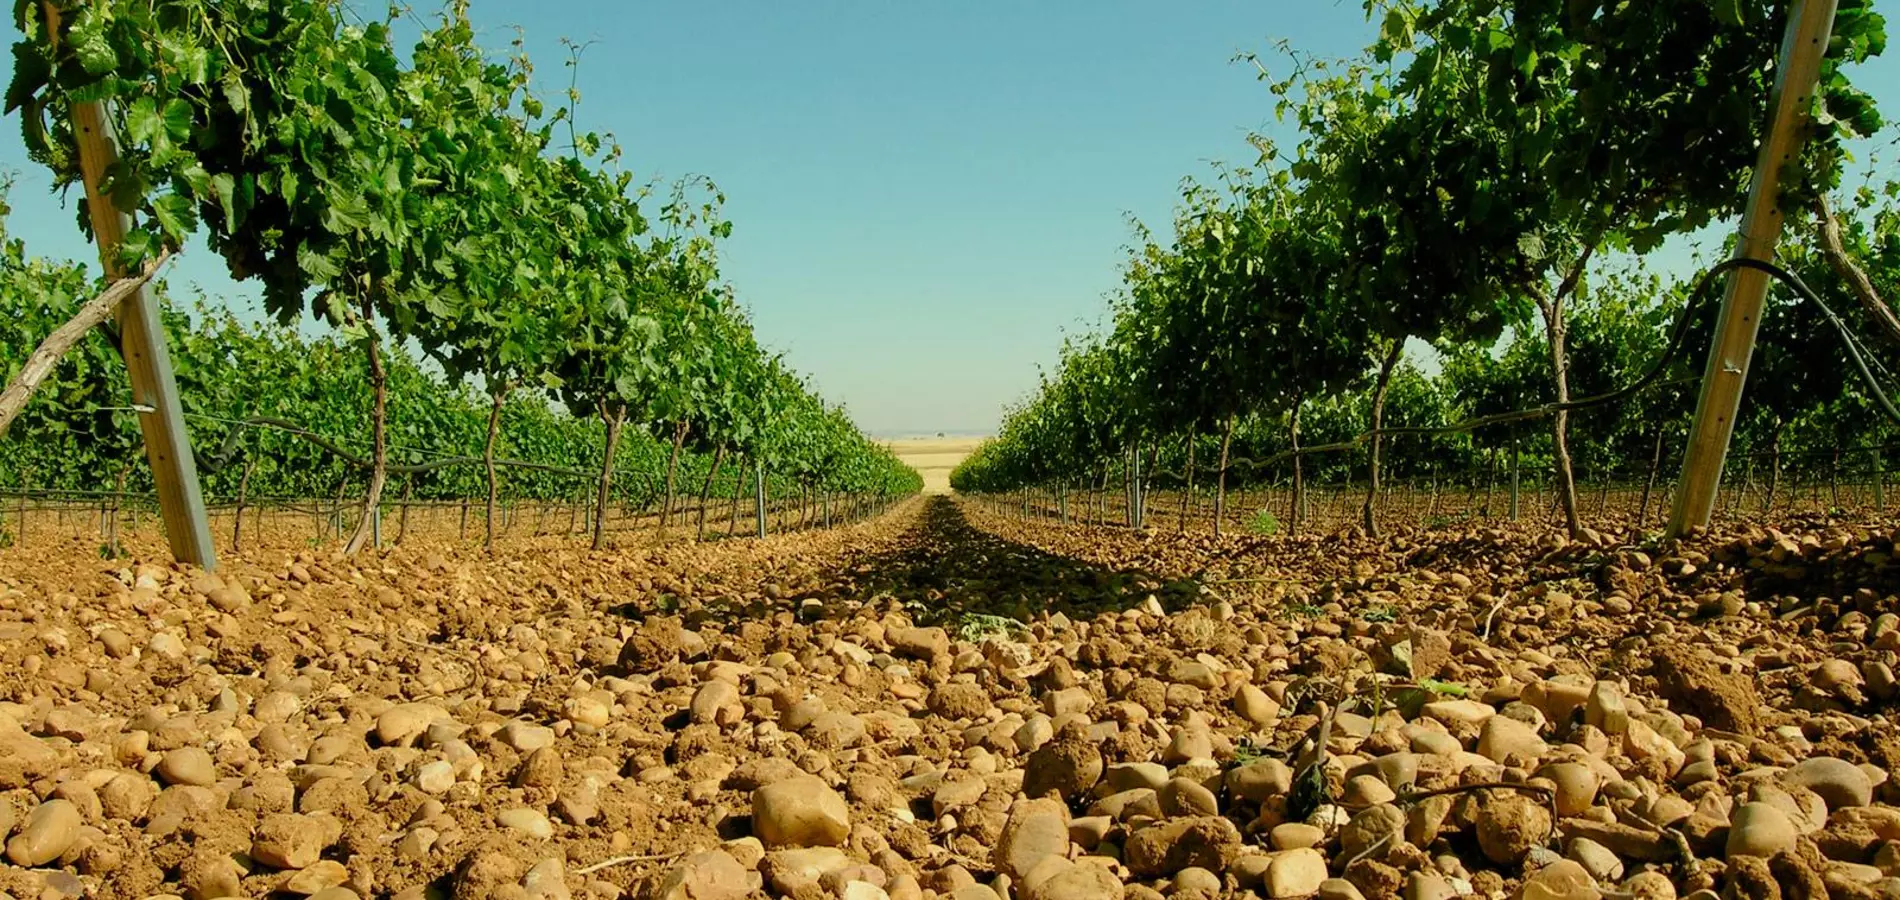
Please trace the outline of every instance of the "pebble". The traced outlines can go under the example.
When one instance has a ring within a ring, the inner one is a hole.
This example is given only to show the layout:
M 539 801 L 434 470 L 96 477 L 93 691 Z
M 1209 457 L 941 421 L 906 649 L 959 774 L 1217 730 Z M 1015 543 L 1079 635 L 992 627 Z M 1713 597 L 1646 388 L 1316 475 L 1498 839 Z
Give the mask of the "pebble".
M 157 774 L 169 785 L 211 786 L 216 780 L 216 766 L 210 754 L 201 747 L 188 746 L 172 750 L 164 754 L 156 769 Z
M 1570 840 L 1566 846 L 1566 857 L 1582 866 L 1587 873 L 1598 882 L 1614 882 L 1623 878 L 1624 864 L 1617 855 L 1602 845 L 1587 838 L 1578 837 Z
M 1279 719 L 1281 708 L 1266 692 L 1250 684 L 1242 684 L 1236 692 L 1234 703 L 1236 712 L 1245 721 L 1259 728 L 1266 728 L 1271 726 Z
M 546 840 L 553 837 L 554 830 L 551 822 L 545 814 L 538 810 L 525 807 L 517 807 L 505 810 L 498 815 L 497 820 L 501 825 L 529 838 L 537 840 Z
M 393 706 L 378 716 L 375 730 L 378 742 L 384 746 L 410 746 L 423 736 L 431 724 L 442 712 L 437 708 L 423 703 L 405 703 Z
M 1519 764 L 1536 760 L 1546 752 L 1547 746 L 1532 725 L 1507 716 L 1491 716 L 1485 720 L 1479 733 L 1476 754 L 1501 764 Z
M 1270 842 L 1275 850 L 1291 850 L 1317 847 L 1325 841 L 1327 835 L 1320 829 L 1311 825 L 1296 822 L 1277 825 L 1270 831 Z
M 18 830 L 6 844 L 6 856 L 13 864 L 25 868 L 36 868 L 52 862 L 64 854 L 78 838 L 84 818 L 76 805 L 65 799 L 52 799 L 40 804 L 20 822 Z
M 1058 801 L 1047 799 L 1029 799 L 1016 802 L 1011 809 L 995 845 L 992 862 L 996 870 L 1020 879 L 1026 877 L 1037 864 L 1051 856 L 1067 857 L 1070 845 L 1069 822 L 1066 808 Z
M 1812 790 L 1826 802 L 1830 810 L 1866 806 L 1872 802 L 1873 786 L 1867 774 L 1854 764 L 1838 758 L 1817 756 L 1805 760 L 1790 768 L 1784 777 L 1787 783 Z
M 822 781 L 812 776 L 798 776 L 763 786 L 752 794 L 752 819 L 754 832 L 768 848 L 789 847 L 835 846 L 842 843 L 850 828 L 849 810 L 842 797 Z
M 667 870 L 665 876 L 651 886 L 646 896 L 654 900 L 743 900 L 752 893 L 749 871 L 730 854 L 721 850 L 712 850 L 687 856 Z
M 1514 865 L 1522 861 L 1532 847 L 1542 844 L 1551 832 L 1552 821 L 1549 810 L 1532 798 L 1514 792 L 1501 796 L 1494 796 L 1482 804 L 1477 823 L 1478 843 L 1485 856 L 1493 862 L 1502 865 Z
M 453 765 L 447 761 L 436 760 L 419 767 L 413 781 L 418 789 L 430 795 L 439 796 L 445 793 L 454 785 L 456 780 Z
M 1264 883 L 1268 896 L 1274 900 L 1286 900 L 1315 894 L 1328 876 L 1326 857 L 1319 851 L 1308 847 L 1280 852 L 1274 856 L 1268 868 Z
M 340 833 L 340 826 L 333 819 L 327 822 L 314 816 L 290 814 L 274 814 L 265 817 L 257 826 L 249 854 L 259 862 L 277 869 L 303 869 L 316 863 L 332 838 L 332 832 Z
M 1793 823 L 1783 811 L 1768 803 L 1753 802 L 1741 805 L 1734 813 L 1724 853 L 1727 857 L 1747 856 L 1766 858 L 1793 847 L 1799 835 Z
M 1164 784 L 1158 792 L 1158 798 L 1164 815 L 1175 816 L 1214 816 L 1220 813 L 1217 800 L 1212 792 L 1194 780 L 1186 778 L 1174 778 Z

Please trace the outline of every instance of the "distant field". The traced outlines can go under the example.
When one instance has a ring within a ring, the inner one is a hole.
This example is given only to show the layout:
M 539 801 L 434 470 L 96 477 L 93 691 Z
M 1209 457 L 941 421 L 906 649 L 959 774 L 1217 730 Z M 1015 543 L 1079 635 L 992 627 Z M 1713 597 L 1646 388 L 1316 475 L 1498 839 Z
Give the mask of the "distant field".
M 893 440 L 885 442 L 904 463 L 914 468 L 923 476 L 925 493 L 942 494 L 950 492 L 949 477 L 953 469 L 985 439 L 980 437 L 964 437 L 934 438 L 909 438 Z

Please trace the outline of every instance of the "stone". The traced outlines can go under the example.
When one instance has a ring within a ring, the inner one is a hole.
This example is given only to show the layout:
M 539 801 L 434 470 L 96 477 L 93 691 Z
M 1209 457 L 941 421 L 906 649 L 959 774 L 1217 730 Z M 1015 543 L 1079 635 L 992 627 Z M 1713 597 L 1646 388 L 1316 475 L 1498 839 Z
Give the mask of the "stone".
M 1293 776 L 1291 767 L 1281 760 L 1268 758 L 1256 761 L 1229 771 L 1225 779 L 1228 792 L 1243 800 L 1256 803 L 1285 794 L 1290 790 Z
M 1410 748 L 1416 753 L 1434 756 L 1448 757 L 1457 755 L 1463 751 L 1463 747 L 1457 738 L 1447 732 L 1427 729 L 1421 729 L 1410 738 Z
M 1741 805 L 1734 813 L 1726 845 L 1726 857 L 1750 856 L 1767 859 L 1780 852 L 1794 848 L 1799 833 L 1793 823 L 1783 811 L 1768 803 L 1752 802 Z
M 216 766 L 210 754 L 201 747 L 188 746 L 175 749 L 164 754 L 156 769 L 157 774 L 169 785 L 211 786 L 216 780 Z
M 1496 715 L 1496 709 L 1489 705 L 1478 701 L 1465 699 L 1436 700 L 1425 704 L 1421 708 L 1422 715 L 1449 725 L 1480 726 Z
M 1676 900 L 1677 892 L 1673 882 L 1665 873 L 1654 871 L 1644 871 L 1630 877 L 1622 886 L 1624 892 L 1630 895 L 1636 900 Z
M 495 733 L 495 738 L 518 753 L 525 754 L 553 745 L 556 736 L 551 728 L 515 721 L 505 725 Z
M 1585 705 L 1584 723 L 1611 735 L 1619 735 L 1626 732 L 1630 716 L 1620 687 L 1613 681 L 1598 681 L 1592 688 Z
M 1543 805 L 1529 797 L 1513 792 L 1482 801 L 1477 823 L 1478 844 L 1486 857 L 1499 865 L 1514 865 L 1522 861 L 1532 847 L 1541 845 L 1551 833 L 1552 823 L 1550 813 Z
M 1037 799 L 1053 792 L 1070 801 L 1091 789 L 1101 780 L 1104 769 L 1104 761 L 1098 746 L 1071 732 L 1066 732 L 1030 755 L 1024 767 L 1023 794 Z
M 842 844 L 850 829 L 849 810 L 841 796 L 822 781 L 813 776 L 802 775 L 759 787 L 752 795 L 753 831 L 768 848 L 834 846 Z
M 1274 850 L 1292 850 L 1318 847 L 1325 842 L 1326 836 L 1323 830 L 1315 826 L 1304 823 L 1290 822 L 1275 826 L 1269 833 L 1269 841 Z
M 565 863 L 561 858 L 553 857 L 539 861 L 532 866 L 523 880 L 522 886 L 527 895 L 538 900 L 570 900 L 571 895 L 566 885 L 566 872 Z
M 326 889 L 339 886 L 348 882 L 350 875 L 346 866 L 340 862 L 332 860 L 320 860 L 296 872 L 284 884 L 284 890 L 290 893 L 305 896 L 315 895 Z
M 1458 892 L 1445 877 L 1434 871 L 1421 870 L 1412 872 L 1408 876 L 1400 894 L 1403 900 L 1451 900 L 1458 896 Z
M 252 598 L 242 587 L 220 586 L 209 591 L 206 597 L 211 606 L 224 613 L 237 614 L 249 609 L 252 603 Z
M 751 894 L 750 872 L 730 854 L 722 850 L 712 850 L 691 855 L 678 862 L 644 895 L 649 900 L 743 900 Z
M 1018 895 L 1025 900 L 1122 900 L 1126 889 L 1117 877 L 1105 867 L 1091 864 L 1075 864 L 1057 865 L 1047 862 L 1048 870 L 1026 880 L 1024 892 Z
M 1044 696 L 1044 712 L 1052 719 L 1058 719 L 1064 716 L 1087 713 L 1093 707 L 1093 699 L 1086 688 L 1073 687 L 1049 692 Z
M 897 653 L 928 662 L 950 654 L 951 643 L 947 631 L 939 627 L 899 627 L 886 630 L 886 639 Z
M 1833 757 L 1818 756 L 1807 759 L 1789 769 L 1784 776 L 1786 783 L 1810 789 L 1822 797 L 1830 810 L 1867 806 L 1872 802 L 1873 785 L 1867 774 L 1857 766 L 1845 760 Z
M 1346 859 L 1356 858 L 1362 854 L 1375 853 L 1372 848 L 1383 843 L 1384 848 L 1389 850 L 1393 842 L 1399 840 L 1406 826 L 1406 815 L 1396 806 L 1386 803 L 1365 809 L 1354 816 L 1339 833 L 1341 852 Z
M 281 813 L 266 816 L 256 828 L 250 850 L 252 858 L 265 865 L 280 869 L 302 869 L 315 864 L 340 828 L 333 820 L 326 821 L 315 816 Z
M 1242 684 L 1236 692 L 1234 702 L 1235 711 L 1242 719 L 1258 728 L 1267 728 L 1277 721 L 1281 712 L 1281 707 L 1266 692 L 1251 684 Z
M 1067 809 L 1061 802 L 1050 799 L 1026 799 L 1018 802 L 1012 806 L 993 851 L 992 863 L 998 871 L 1023 880 L 1038 863 L 1051 856 L 1067 857 L 1070 845 Z
M 739 705 L 740 697 L 737 688 L 728 682 L 716 680 L 708 682 L 699 688 L 690 702 L 689 713 L 690 720 L 696 724 L 715 723 L 721 712 Z
M 546 840 L 553 837 L 553 826 L 547 815 L 539 810 L 527 807 L 514 807 L 503 811 L 497 816 L 497 820 L 502 826 L 526 837 L 537 840 Z
M 453 764 L 446 761 L 438 760 L 420 766 L 413 780 L 414 785 L 423 792 L 435 796 L 439 796 L 447 792 L 456 782 Z
M 423 736 L 431 724 L 443 713 L 437 707 L 421 703 L 404 703 L 395 705 L 378 716 L 375 729 L 378 742 L 384 746 L 410 746 Z
M 1216 817 L 1174 819 L 1139 830 L 1126 841 L 1124 852 L 1126 864 L 1135 875 L 1147 877 L 1169 875 L 1191 865 L 1215 871 L 1224 871 L 1232 856 L 1239 850 L 1241 839 L 1237 828 L 1227 819 Z
M 1184 894 L 1207 896 L 1215 896 L 1221 892 L 1223 885 L 1221 878 L 1211 871 L 1197 867 L 1189 867 L 1176 874 L 1173 880 L 1173 890 L 1177 895 Z
M 6 844 L 6 856 L 13 864 L 25 868 L 34 868 L 46 865 L 60 858 L 78 839 L 83 822 L 83 815 L 77 806 L 69 800 L 53 799 L 39 804 L 21 823 L 18 830 Z
M 793 894 L 799 884 L 816 884 L 827 874 L 841 871 L 852 865 L 851 859 L 842 851 L 833 847 L 817 847 L 779 850 L 767 853 L 758 868 L 765 881 L 781 894 Z
M 931 712 L 948 719 L 979 719 L 991 708 L 991 701 L 987 692 L 978 684 L 962 682 L 950 682 L 938 685 L 930 694 L 927 700 L 927 707 Z
M 1301 848 L 1275 854 L 1268 868 L 1264 882 L 1267 894 L 1273 900 L 1286 900 L 1315 894 L 1328 877 L 1326 857 L 1319 851 L 1311 848 Z
M 1191 716 L 1172 732 L 1169 744 L 1162 752 L 1162 761 L 1167 764 L 1179 764 L 1199 759 L 1207 759 L 1213 756 L 1212 734 L 1205 722 L 1197 716 Z
M 1142 788 L 1158 791 L 1166 784 L 1170 777 L 1167 767 L 1157 763 L 1140 762 L 1112 764 L 1107 767 L 1105 776 L 1108 783 L 1116 792 Z
M 1167 782 L 1157 793 L 1163 814 L 1170 816 L 1214 816 L 1220 814 L 1218 803 L 1213 793 L 1199 783 L 1189 778 L 1174 778 Z
M 1363 893 L 1351 882 L 1342 878 L 1330 878 L 1321 883 L 1317 892 L 1317 900 L 1366 900 Z
M 1367 774 L 1353 777 L 1348 780 L 1341 793 L 1339 802 L 1346 807 L 1359 809 L 1390 802 L 1396 798 L 1396 792 L 1378 776 Z
M 1579 864 L 1598 882 L 1614 882 L 1620 880 L 1624 873 L 1624 864 L 1616 854 L 1601 844 L 1586 838 L 1578 837 L 1570 840 L 1565 849 L 1567 858 Z
M 555 788 L 565 779 L 565 764 L 561 753 L 553 747 L 545 747 L 528 753 L 514 774 L 514 786 L 525 788 Z
M 1088 812 L 1090 816 L 1106 816 L 1117 821 L 1126 821 L 1136 817 L 1161 818 L 1162 814 L 1156 790 L 1138 788 L 1109 795 L 1090 805 Z
M 1540 768 L 1536 773 L 1541 777 L 1549 779 L 1555 787 L 1555 804 L 1559 817 L 1578 817 L 1595 804 L 1600 782 L 1597 772 L 1586 764 L 1575 762 L 1558 762 Z
M 1567 859 L 1554 862 L 1537 870 L 1521 884 L 1518 890 L 1513 896 L 1513 900 L 1599 900 L 1603 896 L 1589 873 L 1578 863 Z
M 1493 716 L 1485 720 L 1480 730 L 1476 753 L 1502 765 L 1522 764 L 1535 761 L 1547 750 L 1547 746 L 1538 734 L 1536 728 L 1527 723 L 1505 716 Z

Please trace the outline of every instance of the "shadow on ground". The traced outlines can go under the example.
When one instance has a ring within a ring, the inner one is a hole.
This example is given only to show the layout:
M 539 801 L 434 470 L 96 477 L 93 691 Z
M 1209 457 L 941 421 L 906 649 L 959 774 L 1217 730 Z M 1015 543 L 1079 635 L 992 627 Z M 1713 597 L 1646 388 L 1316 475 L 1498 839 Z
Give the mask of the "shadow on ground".
M 1173 583 L 1148 571 L 1111 569 L 1060 556 L 1002 538 L 972 526 L 959 504 L 947 496 L 928 497 L 919 524 L 894 551 L 863 557 L 850 566 L 847 595 L 865 602 L 886 595 L 904 604 L 920 623 L 956 626 L 967 623 L 970 616 L 1003 616 L 1023 622 L 1044 611 L 1083 616 L 1129 608 L 1156 594 L 1170 609 L 1193 598 L 1195 591 L 1191 584 Z

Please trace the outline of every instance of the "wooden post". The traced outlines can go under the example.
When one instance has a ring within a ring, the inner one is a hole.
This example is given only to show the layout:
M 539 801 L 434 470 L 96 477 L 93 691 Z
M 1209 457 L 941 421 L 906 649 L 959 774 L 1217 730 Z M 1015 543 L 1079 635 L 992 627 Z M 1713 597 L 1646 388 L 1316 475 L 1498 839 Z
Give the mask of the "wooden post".
M 1766 272 L 1743 268 L 1731 273 L 1707 363 L 1668 531 L 1671 536 L 1681 536 L 1689 530 L 1707 526 L 1711 518 L 1769 285 Z M 1798 0 L 1793 4 L 1783 42 L 1771 104 L 1772 116 L 1767 138 L 1762 141 L 1745 214 L 1741 223 L 1737 256 L 1772 261 L 1785 218 L 1779 207 L 1782 169 L 1800 155 L 1819 71 L 1830 38 L 1837 0 Z
M 116 310 L 122 349 L 149 464 L 153 472 L 168 543 L 175 559 L 213 571 L 217 565 L 216 551 L 155 295 L 149 283 L 142 286 Z M 110 281 L 127 275 L 119 259 L 119 247 L 133 223 L 100 189 L 109 168 L 119 160 L 117 140 L 101 101 L 74 103 L 68 113 L 78 145 L 89 216 L 104 272 Z M 59 34 L 59 14 L 50 3 L 44 6 L 49 34 Z
M 236 500 L 236 505 L 232 536 L 232 552 L 237 553 L 241 552 L 243 519 L 246 507 L 248 484 L 255 466 L 255 460 L 247 458 L 240 480 Z
M 1880 450 L 1877 446 L 1872 452 L 1872 459 L 1874 474 L 1874 500 L 1877 512 L 1885 513 L 1884 478 L 1884 469 Z
M 413 496 L 414 478 L 412 474 L 406 481 L 404 493 L 401 502 L 398 531 L 396 539 L 396 544 L 401 544 L 406 536 Z
M 764 465 L 762 458 L 757 461 L 755 469 L 755 512 L 757 537 L 763 538 L 767 537 L 767 496 Z
M 1521 451 L 1519 438 L 1513 425 L 1511 441 L 1511 458 L 1509 512 L 1509 519 L 1514 522 L 1518 521 L 1520 516 L 1521 472 Z

